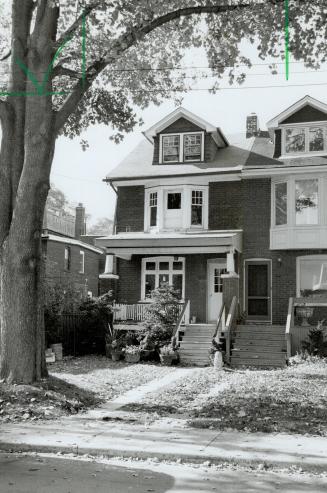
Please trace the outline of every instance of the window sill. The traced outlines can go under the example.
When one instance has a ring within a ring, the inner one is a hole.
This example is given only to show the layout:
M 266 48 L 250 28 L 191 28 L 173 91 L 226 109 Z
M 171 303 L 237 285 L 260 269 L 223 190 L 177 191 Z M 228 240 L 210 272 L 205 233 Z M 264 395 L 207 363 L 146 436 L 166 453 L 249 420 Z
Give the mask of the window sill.
M 304 249 L 326 249 L 327 239 L 327 225 L 300 225 L 296 226 L 281 226 L 270 228 L 270 250 L 276 250 L 295 249 L 299 250 Z

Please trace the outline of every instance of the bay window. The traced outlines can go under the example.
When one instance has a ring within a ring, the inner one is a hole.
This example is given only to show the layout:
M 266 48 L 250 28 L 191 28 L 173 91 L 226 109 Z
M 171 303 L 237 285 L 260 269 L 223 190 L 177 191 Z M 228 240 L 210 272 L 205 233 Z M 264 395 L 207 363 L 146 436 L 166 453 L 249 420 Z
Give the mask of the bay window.
M 157 226 L 157 201 L 158 197 L 157 196 L 157 192 L 152 192 L 154 193 L 150 193 L 149 198 L 150 218 L 150 227 L 154 227 Z
M 151 294 L 153 290 L 165 285 L 169 285 L 174 287 L 178 292 L 181 300 L 184 298 L 184 283 L 185 259 L 182 257 L 151 257 L 142 259 L 142 284 L 141 291 L 143 300 L 151 300 Z
M 297 257 L 297 295 L 305 297 L 324 293 L 325 295 L 327 292 L 327 255 L 310 255 L 310 256 Z
M 283 129 L 283 155 L 299 155 L 307 153 L 322 153 L 327 152 L 327 127 L 320 125 L 300 125 L 296 127 L 287 127 Z
M 303 225 L 318 224 L 318 179 L 307 179 L 305 180 L 295 180 L 295 221 L 297 225 Z
M 287 224 L 287 183 L 286 182 L 282 183 L 277 183 L 275 186 L 275 222 L 276 226 L 284 225 Z
M 192 190 L 191 215 L 191 225 L 202 225 L 202 217 L 203 197 L 203 191 L 199 190 Z

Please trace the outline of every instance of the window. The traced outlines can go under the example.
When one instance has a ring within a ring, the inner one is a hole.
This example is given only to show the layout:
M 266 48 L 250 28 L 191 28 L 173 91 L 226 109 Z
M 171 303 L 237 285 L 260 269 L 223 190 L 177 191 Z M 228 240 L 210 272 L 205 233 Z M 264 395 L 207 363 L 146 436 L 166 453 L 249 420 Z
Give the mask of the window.
M 191 225 L 202 225 L 202 221 L 203 217 L 202 213 L 203 201 L 203 192 L 199 190 L 192 190 L 191 214 Z
M 184 136 L 184 161 L 200 161 L 201 159 L 202 141 L 202 135 L 200 134 L 190 134 Z
M 222 293 L 223 291 L 223 284 L 222 275 L 227 273 L 227 269 L 225 268 L 215 268 L 214 271 L 214 293 Z
M 68 246 L 65 247 L 64 258 L 64 269 L 68 271 L 70 270 L 71 266 L 71 248 Z
M 295 180 L 295 205 L 296 225 L 311 225 L 318 224 L 318 179 L 309 179 L 305 180 Z
M 155 227 L 157 224 L 157 192 L 152 192 L 154 193 L 150 193 L 149 199 L 150 213 L 150 227 Z
M 184 258 L 164 257 L 152 257 L 154 258 L 142 259 L 142 298 L 147 299 L 151 298 L 151 292 L 155 289 L 166 284 L 171 285 L 180 293 L 180 298 L 184 298 Z
M 308 296 L 327 293 L 327 256 L 315 255 L 317 256 L 298 257 L 297 268 L 297 290 L 299 296 Z
M 79 267 L 79 273 L 83 274 L 85 269 L 85 252 L 81 251 L 80 250 Z
M 303 126 L 288 128 L 284 128 L 284 150 L 285 154 L 314 153 L 321 153 L 327 150 L 326 143 L 326 127 L 322 126 L 312 126 Z
M 163 136 L 162 139 L 162 148 L 163 162 L 167 163 L 168 162 L 179 162 L 180 160 L 180 136 L 178 135 L 171 135 L 169 136 Z
M 275 225 L 278 226 L 287 224 L 287 183 L 277 183 L 275 186 Z
M 168 193 L 167 196 L 167 209 L 181 209 L 181 193 Z

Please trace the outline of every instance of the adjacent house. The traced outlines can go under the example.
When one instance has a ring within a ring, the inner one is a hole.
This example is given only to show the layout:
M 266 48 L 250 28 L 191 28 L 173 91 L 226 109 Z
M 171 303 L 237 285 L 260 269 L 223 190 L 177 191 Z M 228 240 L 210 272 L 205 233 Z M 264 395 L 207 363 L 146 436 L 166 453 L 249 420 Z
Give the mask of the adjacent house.
M 99 274 L 104 265 L 101 263 L 103 256 L 103 251 L 94 245 L 94 241 L 90 237 L 85 235 L 85 209 L 81 203 L 75 208 L 75 215 L 55 213 L 57 211 L 46 210 L 44 217 L 42 240 L 45 263 L 45 279 L 47 284 L 51 284 L 64 290 L 68 288 L 80 293 L 81 297 L 92 296 L 97 296 L 99 292 Z
M 223 129 L 180 107 L 147 130 L 142 141 L 106 178 L 117 193 L 115 234 L 98 240 L 96 244 L 106 250 L 107 257 L 105 273 L 101 277 L 107 288 L 114 289 L 117 302 L 125 309 L 123 318 L 141 319 L 142 306 L 151 301 L 151 291 L 163 283 L 169 283 L 180 291 L 181 304 L 186 304 L 181 350 L 182 360 L 203 364 L 207 361 L 208 344 L 218 325 L 227 345 L 228 358 L 233 365 L 281 366 L 298 347 L 306 333 L 304 328 L 296 329 L 294 319 L 294 305 L 303 303 L 303 297 L 319 295 L 322 300 L 327 287 L 327 105 L 308 95 L 266 123 L 267 131 L 260 131 L 257 115 L 249 115 L 243 137 L 226 138 Z

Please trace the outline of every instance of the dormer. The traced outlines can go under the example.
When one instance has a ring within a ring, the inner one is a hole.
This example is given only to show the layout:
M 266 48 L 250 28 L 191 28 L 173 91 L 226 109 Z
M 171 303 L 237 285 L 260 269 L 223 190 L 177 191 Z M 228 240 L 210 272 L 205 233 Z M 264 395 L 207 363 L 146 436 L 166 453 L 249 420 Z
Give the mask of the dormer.
M 209 162 L 213 160 L 218 149 L 228 146 L 227 140 L 220 129 L 215 127 L 196 115 L 185 109 L 180 107 L 155 124 L 143 134 L 154 146 L 153 161 L 153 165 L 187 164 Z
M 323 156 L 327 155 L 327 105 L 309 96 L 306 96 L 300 100 L 271 120 L 267 124 L 270 135 L 274 143 L 274 157 L 284 159 L 302 157 Z

